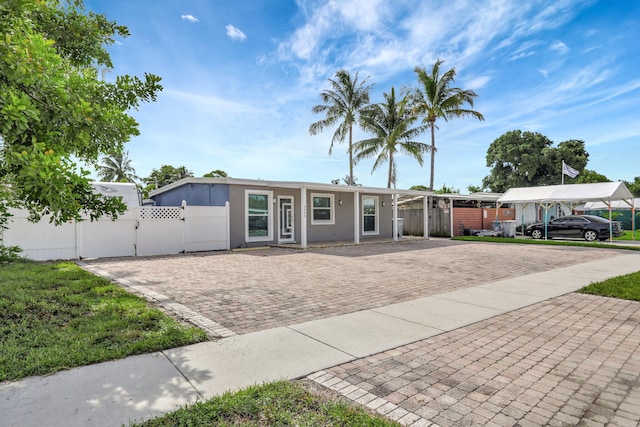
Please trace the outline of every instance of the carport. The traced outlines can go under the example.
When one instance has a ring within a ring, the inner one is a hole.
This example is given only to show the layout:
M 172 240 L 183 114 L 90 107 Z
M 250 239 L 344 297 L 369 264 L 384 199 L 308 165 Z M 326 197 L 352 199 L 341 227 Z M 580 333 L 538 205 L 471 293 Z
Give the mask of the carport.
M 623 182 L 605 182 L 603 183 L 573 184 L 531 187 L 522 187 L 510 189 L 501 196 L 497 202 L 498 207 L 503 204 L 507 203 L 523 205 L 523 208 L 532 203 L 537 203 L 545 210 L 544 221 L 546 226 L 548 219 L 547 211 L 556 203 L 563 205 L 573 211 L 576 206 L 590 202 L 601 202 L 606 206 L 609 212 L 609 220 L 611 220 L 612 202 L 620 202 L 629 206 L 632 210 L 632 231 L 634 241 L 636 236 L 635 211 L 632 194 Z M 525 227 L 523 215 L 522 220 L 523 232 Z M 612 232 L 610 228 L 610 240 L 612 240 Z

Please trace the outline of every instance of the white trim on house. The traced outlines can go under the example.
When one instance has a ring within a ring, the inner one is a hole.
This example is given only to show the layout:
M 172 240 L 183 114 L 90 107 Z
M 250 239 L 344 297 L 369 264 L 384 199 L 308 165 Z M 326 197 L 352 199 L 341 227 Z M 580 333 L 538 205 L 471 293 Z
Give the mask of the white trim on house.
M 380 194 L 395 194 L 411 196 L 429 196 L 434 193 L 430 191 L 391 189 L 386 188 L 354 186 L 304 182 L 286 181 L 269 181 L 248 179 L 228 178 L 204 178 L 189 177 L 180 180 L 150 192 L 149 198 L 186 184 L 227 184 L 257 187 L 280 188 L 289 188 L 300 189 L 304 187 L 305 189 L 321 192 L 363 193 Z
M 278 213 L 277 227 L 278 231 L 278 243 L 291 243 L 295 242 L 295 197 L 288 195 L 279 195 L 277 199 Z M 289 233 L 291 237 L 283 237 L 283 225 L 287 224 L 290 228 Z M 290 205 L 290 210 L 283 210 L 283 205 L 288 205 Z M 290 200 L 290 203 L 283 203 L 283 200 Z
M 362 195 L 362 235 L 365 236 L 375 235 L 379 235 L 379 215 L 380 211 L 379 206 L 379 196 L 375 195 Z M 374 214 L 372 215 L 366 212 L 366 199 L 373 199 Z M 374 220 L 374 230 L 364 230 L 367 224 L 366 217 L 370 217 L 373 216 Z
M 335 225 L 335 194 L 327 193 L 310 193 L 311 205 L 311 225 Z M 329 206 L 320 206 L 316 207 L 314 203 L 314 198 L 320 198 L 329 200 Z M 329 211 L 329 219 L 316 219 L 315 215 L 316 211 Z
M 269 241 L 273 240 L 273 191 L 246 189 L 245 194 L 245 242 L 252 242 Z M 249 219 L 250 216 L 258 218 L 266 216 L 267 235 L 250 236 Z M 266 214 L 257 212 L 250 213 L 249 200 L 249 195 L 267 196 L 267 210 Z

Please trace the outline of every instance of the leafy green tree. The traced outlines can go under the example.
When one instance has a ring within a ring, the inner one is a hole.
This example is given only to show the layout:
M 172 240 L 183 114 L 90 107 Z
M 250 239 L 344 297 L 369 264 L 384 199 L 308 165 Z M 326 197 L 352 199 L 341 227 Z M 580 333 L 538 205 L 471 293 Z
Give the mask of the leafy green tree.
M 483 179 L 483 187 L 495 192 L 503 192 L 513 187 L 528 187 L 532 186 L 560 184 L 562 180 L 562 160 L 578 171 L 582 171 L 586 165 L 588 157 L 583 141 L 573 140 L 562 142 L 557 147 L 553 147 L 553 141 L 538 132 L 523 132 L 519 130 L 507 132 L 495 140 L 489 147 L 486 158 L 487 166 L 491 168 L 491 174 Z
M 224 177 L 228 177 L 228 175 L 225 171 L 217 169 L 218 170 L 213 170 L 210 172 L 203 175 L 203 177 L 208 178 Z
M 142 179 L 137 176 L 135 171 L 128 156 L 129 155 L 128 151 L 124 153 L 116 153 L 102 158 L 100 167 L 98 165 L 98 176 L 101 180 L 109 182 L 129 182 L 133 183 Z
M 343 178 L 342 178 L 342 182 L 346 185 L 356 186 L 360 186 L 363 184 L 358 184 L 357 181 L 358 180 L 355 176 L 352 178 L 348 175 L 347 175 Z M 337 178 L 338 179 L 333 179 L 331 182 L 336 185 L 340 185 L 341 179 Z
M 163 165 L 158 169 L 153 169 L 149 176 L 142 180 L 152 189 L 160 188 L 184 178 L 190 177 L 194 176 L 193 172 L 189 170 L 184 166 L 174 167 L 170 165 Z
M 633 195 L 635 197 L 640 197 L 640 176 L 636 177 L 635 177 L 633 182 L 629 182 L 625 181 L 625 184 Z
M 354 159 L 356 163 L 362 159 L 376 157 L 371 173 L 388 161 L 387 188 L 395 187 L 397 175 L 396 155 L 399 153 L 411 156 L 417 160 L 419 164 L 423 165 L 423 153 L 430 151 L 430 145 L 413 140 L 415 137 L 423 132 L 424 126 L 411 127 L 417 120 L 417 116 L 414 115 L 409 107 L 406 96 L 398 102 L 395 95 L 395 90 L 392 86 L 390 93 L 383 93 L 385 102 L 371 105 L 361 111 L 360 125 L 365 132 L 372 134 L 372 138 L 359 141 L 354 144 Z
M 441 74 L 440 67 L 444 61 L 438 59 L 429 72 L 423 67 L 417 67 L 413 70 L 417 76 L 419 86 L 411 91 L 411 97 L 414 112 L 423 117 L 423 123 L 427 125 L 431 132 L 431 148 L 430 181 L 429 189 L 433 190 L 434 183 L 435 157 L 436 148 L 435 137 L 436 124 L 439 118 L 448 122 L 451 118 L 473 117 L 479 120 L 485 120 L 482 114 L 465 106 L 473 107 L 474 99 L 477 95 L 474 91 L 453 87 L 456 74 L 455 67 Z
M 357 71 L 355 76 L 344 70 L 339 70 L 336 74 L 335 79 L 329 79 L 331 89 L 323 90 L 320 95 L 323 103 L 312 107 L 313 114 L 324 114 L 325 118 L 310 125 L 309 131 L 310 135 L 316 135 L 326 128 L 338 125 L 332 137 L 329 153 L 331 156 L 334 143 L 342 143 L 348 137 L 349 171 L 349 182 L 354 183 L 353 168 L 354 164 L 353 153 L 353 125 L 357 123 L 362 109 L 369 104 L 369 93 L 372 86 L 366 84 L 367 79 L 359 81 Z
M 455 189 L 452 187 L 447 187 L 444 183 L 441 189 L 434 190 L 434 193 L 437 194 L 459 194 L 460 192 L 460 190 L 459 189 Z
M 469 193 L 474 193 L 483 192 L 484 190 L 482 186 L 469 185 L 467 188 L 467 189 Z
M 89 171 L 75 163 L 96 165 L 102 155 L 122 152 L 125 143 L 139 133 L 137 122 L 126 112 L 138 108 L 142 102 L 155 101 L 157 93 L 162 89 L 157 76 L 146 74 L 143 79 L 126 75 L 117 76 L 112 83 L 99 79 L 98 68 L 111 69 L 112 63 L 105 46 L 113 43 L 115 35 L 128 36 L 128 29 L 108 20 L 104 15 L 85 13 L 81 0 L 11 0 L 0 2 L 0 122 L 0 187 L 3 193 L 0 199 L 0 228 L 6 223 L 8 206 L 28 208 L 32 221 L 50 213 L 52 222 L 58 224 L 71 220 L 80 220 L 83 212 L 93 219 L 105 215 L 115 217 L 127 207 L 118 199 L 106 197 L 93 193 Z
M 427 186 L 423 185 L 414 185 L 409 188 L 409 190 L 411 190 L 428 191 L 429 189 Z
M 584 169 L 578 176 L 575 180 L 575 183 L 591 183 L 606 182 L 610 182 L 610 179 L 605 176 L 594 171 L 588 169 Z

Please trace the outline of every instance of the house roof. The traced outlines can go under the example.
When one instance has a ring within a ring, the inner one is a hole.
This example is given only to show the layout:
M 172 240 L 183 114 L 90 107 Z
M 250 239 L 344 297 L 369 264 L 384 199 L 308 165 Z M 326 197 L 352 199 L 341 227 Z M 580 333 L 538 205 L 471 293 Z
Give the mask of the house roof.
M 600 201 L 606 203 L 617 200 L 625 200 L 629 202 L 634 197 L 623 182 L 606 182 L 602 183 L 574 184 L 531 187 L 511 188 L 498 199 L 498 203 L 525 203 L 529 202 L 548 203 L 563 202 L 578 203 L 582 203 L 594 201 Z
M 309 190 L 340 192 L 384 194 L 395 194 L 413 196 L 428 196 L 434 193 L 430 191 L 391 189 L 386 188 L 355 186 L 332 184 L 286 181 L 272 181 L 234 178 L 204 178 L 188 177 L 180 180 L 150 192 L 149 197 L 153 197 L 178 187 L 189 184 L 227 184 L 260 187 L 285 188 L 291 188 L 298 189 L 305 188 Z

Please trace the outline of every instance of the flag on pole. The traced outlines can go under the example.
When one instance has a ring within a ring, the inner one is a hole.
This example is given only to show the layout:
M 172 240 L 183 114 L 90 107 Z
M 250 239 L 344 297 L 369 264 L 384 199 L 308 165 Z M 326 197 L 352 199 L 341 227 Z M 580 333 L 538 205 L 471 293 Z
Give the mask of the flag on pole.
M 563 175 L 566 175 L 572 178 L 574 178 L 578 176 L 579 175 L 579 171 L 573 168 L 568 165 L 563 161 L 562 166 L 562 171 Z

